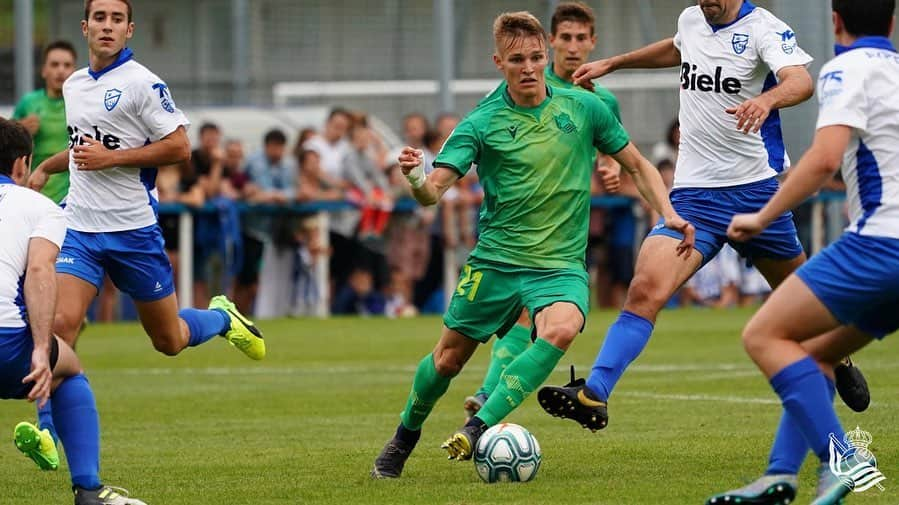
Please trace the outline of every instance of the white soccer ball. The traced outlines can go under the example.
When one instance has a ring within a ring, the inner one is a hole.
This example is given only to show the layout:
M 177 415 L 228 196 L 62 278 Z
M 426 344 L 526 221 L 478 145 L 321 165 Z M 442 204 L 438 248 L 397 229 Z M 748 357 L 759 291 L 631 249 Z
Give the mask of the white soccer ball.
M 487 483 L 504 482 L 526 482 L 534 479 L 541 464 L 542 456 L 539 444 L 533 435 L 520 425 L 508 423 L 503 423 L 490 428 L 481 436 L 477 444 L 473 458 L 478 475 Z

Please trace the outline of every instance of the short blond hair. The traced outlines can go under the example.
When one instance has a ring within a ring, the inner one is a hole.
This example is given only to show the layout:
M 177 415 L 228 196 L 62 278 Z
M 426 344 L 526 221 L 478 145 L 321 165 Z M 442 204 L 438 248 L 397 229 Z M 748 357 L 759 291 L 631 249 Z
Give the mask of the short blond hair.
M 538 19 L 533 15 L 526 11 L 519 11 L 517 12 L 508 12 L 500 14 L 494 22 L 493 30 L 496 48 L 499 50 L 503 47 L 507 47 L 512 44 L 515 40 L 525 37 L 538 37 L 545 44 L 547 36 L 546 32 Z

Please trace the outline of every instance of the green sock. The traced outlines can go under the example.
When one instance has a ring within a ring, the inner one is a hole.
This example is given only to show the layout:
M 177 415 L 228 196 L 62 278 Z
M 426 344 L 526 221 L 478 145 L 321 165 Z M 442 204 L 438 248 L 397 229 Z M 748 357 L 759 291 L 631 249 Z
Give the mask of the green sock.
M 440 397 L 446 392 L 452 377 L 442 377 L 436 370 L 432 354 L 428 354 L 419 364 L 407 402 L 406 406 L 401 415 L 402 425 L 407 429 L 414 431 L 420 430 L 423 423 Z
M 500 376 L 508 365 L 523 352 L 526 350 L 531 341 L 531 330 L 516 323 L 503 338 L 495 340 L 493 345 L 490 363 L 482 385 L 476 394 L 482 394 L 489 396 L 494 390 L 499 382 Z
M 497 424 L 519 405 L 529 395 L 548 378 L 565 352 L 545 340 L 538 338 L 534 344 L 508 365 L 501 377 L 498 385 L 476 416 L 485 422 L 488 427 Z

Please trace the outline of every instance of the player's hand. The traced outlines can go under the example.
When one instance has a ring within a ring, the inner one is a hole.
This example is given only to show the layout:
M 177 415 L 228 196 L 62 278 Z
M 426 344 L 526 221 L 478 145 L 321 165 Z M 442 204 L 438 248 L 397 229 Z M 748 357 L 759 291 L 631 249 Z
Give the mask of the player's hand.
M 33 190 L 40 192 L 47 183 L 49 179 L 49 174 L 43 170 L 39 167 L 29 175 L 27 182 L 27 187 Z
M 594 87 L 592 80 L 608 74 L 615 70 L 610 58 L 587 63 L 579 67 L 573 74 L 574 84 L 583 87 L 592 91 Z
M 106 149 L 104 145 L 96 140 L 85 136 L 81 138 L 84 144 L 73 147 L 73 160 L 77 169 L 86 171 L 101 170 L 115 166 L 113 151 Z
M 26 128 L 30 135 L 34 136 L 40 128 L 40 118 L 36 115 L 33 114 L 21 119 L 17 121 Z
M 35 348 L 32 353 L 31 368 L 31 372 L 22 381 L 23 384 L 34 383 L 27 397 L 30 402 L 38 402 L 38 408 L 42 408 L 50 396 L 52 380 L 52 372 L 50 368 L 49 357 L 49 351 L 46 349 L 39 349 Z
M 751 131 L 757 134 L 772 110 L 772 105 L 768 98 L 762 95 L 746 101 L 736 107 L 726 109 L 726 113 L 734 115 L 737 120 L 737 130 L 747 134 Z
M 423 163 L 424 155 L 423 151 L 407 146 L 402 151 L 398 158 L 399 165 L 404 175 L 407 175 L 416 167 Z
M 674 216 L 665 218 L 664 223 L 665 227 L 679 232 L 684 235 L 676 250 L 678 256 L 683 256 L 685 259 L 689 257 L 694 247 L 695 241 L 695 229 L 692 224 L 675 214 Z
M 621 182 L 620 178 L 621 168 L 617 163 L 610 165 L 600 165 L 597 170 L 601 178 L 601 183 L 605 191 L 612 194 L 620 192 L 621 186 Z
M 727 235 L 730 239 L 741 242 L 745 242 L 753 237 L 758 235 L 764 230 L 765 226 L 757 212 L 750 214 L 739 214 L 734 216 L 727 230 Z

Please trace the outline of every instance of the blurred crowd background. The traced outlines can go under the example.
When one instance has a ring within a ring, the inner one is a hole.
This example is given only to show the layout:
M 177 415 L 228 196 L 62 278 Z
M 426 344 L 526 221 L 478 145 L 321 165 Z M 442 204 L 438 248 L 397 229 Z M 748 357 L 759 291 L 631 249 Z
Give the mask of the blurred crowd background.
M 135 16 L 136 34 L 131 45 L 137 58 L 166 80 L 176 101 L 192 121 L 193 157 L 185 165 L 159 167 L 160 223 L 173 264 L 181 270 L 189 259 L 192 278 L 178 287 L 198 307 L 205 307 L 211 294 L 229 293 L 242 310 L 261 318 L 333 314 L 405 316 L 442 312 L 455 272 L 477 240 L 477 218 L 483 192 L 473 171 L 456 185 L 435 208 L 422 208 L 409 199 L 408 185 L 396 166 L 397 151 L 405 144 L 424 150 L 430 161 L 466 111 L 499 82 L 492 60 L 491 20 L 502 11 L 528 9 L 546 21 L 557 3 L 551 0 L 380 0 L 195 0 L 191 2 L 159 1 L 140 3 Z M 635 251 L 654 218 L 639 199 L 633 183 L 624 174 L 621 193 L 611 200 L 596 177 L 587 261 L 595 306 L 619 308 L 633 273 Z M 601 81 L 619 97 L 624 125 L 670 185 L 677 158 L 677 69 L 655 72 L 619 73 Z M 597 13 L 597 58 L 629 50 L 673 34 L 678 13 L 692 0 L 587 1 Z M 769 292 L 766 282 L 731 250 L 712 261 L 671 302 L 671 306 L 696 305 L 720 308 L 756 303 Z M 84 53 L 78 20 L 83 16 L 82 0 L 33 0 L 33 88 L 42 86 L 43 47 L 56 39 L 68 40 Z M 845 220 L 839 180 L 834 180 L 826 196 L 795 213 L 803 243 L 810 253 L 838 234 Z M 753 3 L 773 10 L 793 25 L 804 48 L 817 57 L 814 72 L 833 47 L 824 21 L 811 18 L 830 9 L 805 10 L 809 0 L 761 0 Z M 806 104 L 784 115 L 786 142 L 794 158 L 806 147 L 813 128 L 814 104 Z M 21 0 L 0 0 L 0 75 L 14 68 L 15 20 Z M 96 320 L 113 320 L 134 315 L 108 282 L 92 312 Z M 13 74 L 0 76 L 0 115 L 8 117 L 21 94 Z M 192 217 L 188 259 L 184 255 L 184 212 Z M 84 54 L 77 54 L 77 67 L 86 65 Z

